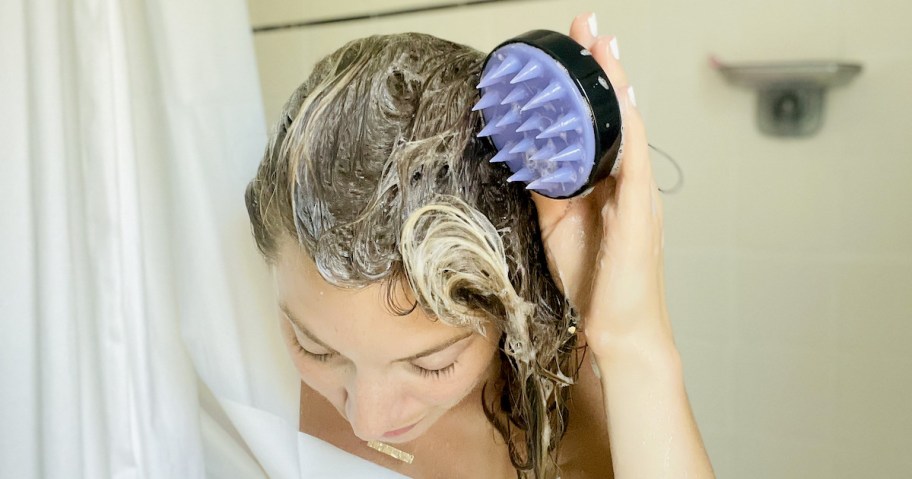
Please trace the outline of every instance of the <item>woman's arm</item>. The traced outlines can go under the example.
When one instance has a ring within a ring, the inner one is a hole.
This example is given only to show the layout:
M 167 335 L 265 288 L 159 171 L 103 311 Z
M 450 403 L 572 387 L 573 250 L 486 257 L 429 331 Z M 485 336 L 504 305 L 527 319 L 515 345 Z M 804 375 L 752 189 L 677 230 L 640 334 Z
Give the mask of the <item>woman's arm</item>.
M 714 474 L 706 452 L 686 394 L 679 354 L 673 343 L 667 338 L 645 335 L 619 338 L 602 351 L 592 351 L 595 355 L 595 363 L 600 372 L 604 404 L 612 453 L 615 478 L 713 478 Z
M 686 395 L 680 358 L 675 345 L 665 302 L 664 267 L 663 207 L 652 171 L 645 128 L 626 74 L 619 61 L 615 37 L 598 37 L 593 15 L 580 15 L 573 22 L 569 35 L 588 49 L 594 59 L 602 66 L 621 105 L 624 147 L 618 174 L 599 182 L 589 194 L 566 200 L 553 200 L 533 193 L 543 242 L 548 256 L 549 271 L 582 315 L 582 330 L 599 368 L 614 474 L 617 479 L 638 478 L 710 478 L 714 475 Z
M 616 478 L 713 478 L 714 474 L 687 397 L 679 352 L 675 345 L 665 298 L 664 269 L 663 207 L 652 172 L 645 127 L 630 90 L 624 89 L 621 96 L 624 103 L 625 149 L 621 170 L 614 188 L 600 204 L 601 238 L 595 273 L 591 277 L 591 289 L 583 311 L 584 329 L 600 375 L 605 410 Z M 626 85 L 627 79 L 617 58 L 604 52 L 597 57 L 617 85 Z M 597 40 L 592 47 L 599 50 L 603 41 Z

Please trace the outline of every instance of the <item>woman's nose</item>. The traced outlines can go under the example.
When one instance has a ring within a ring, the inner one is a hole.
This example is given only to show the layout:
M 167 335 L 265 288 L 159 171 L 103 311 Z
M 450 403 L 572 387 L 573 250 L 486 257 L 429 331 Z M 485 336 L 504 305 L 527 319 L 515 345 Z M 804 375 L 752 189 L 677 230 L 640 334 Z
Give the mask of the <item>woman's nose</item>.
M 402 405 L 395 387 L 381 378 L 357 378 L 348 389 L 348 395 L 345 406 L 346 414 L 356 436 L 363 440 L 367 441 L 380 439 L 387 432 L 407 425 L 394 422 L 399 416 L 397 412 Z

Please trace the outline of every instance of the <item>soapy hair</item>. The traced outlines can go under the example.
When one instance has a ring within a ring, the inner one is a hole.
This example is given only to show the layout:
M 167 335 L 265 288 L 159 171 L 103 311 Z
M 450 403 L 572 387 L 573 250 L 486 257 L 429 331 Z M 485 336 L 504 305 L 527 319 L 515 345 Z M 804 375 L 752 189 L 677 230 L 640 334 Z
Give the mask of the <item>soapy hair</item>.
M 494 148 L 474 135 L 481 127 L 481 116 L 470 110 L 479 97 L 476 88 L 485 55 L 477 50 L 423 34 L 408 33 L 355 39 L 317 63 L 308 79 L 293 92 L 274 128 L 257 174 L 246 189 L 246 204 L 257 244 L 267 261 L 276 262 L 279 241 L 292 237 L 314 261 L 323 279 L 335 285 L 354 289 L 379 282 L 385 286 L 390 310 L 407 315 L 411 309 L 393 303 L 393 288 L 410 286 L 417 303 L 430 317 L 454 326 L 473 328 L 480 333 L 501 332 L 500 351 L 502 368 L 499 380 L 483 387 L 496 389 L 497 401 L 482 403 L 486 415 L 506 440 L 518 477 L 557 478 L 557 450 L 566 428 L 568 388 L 576 374 L 576 336 L 567 329 L 577 321 L 577 315 L 548 272 L 533 201 L 522 185 L 505 181 L 510 173 L 503 164 L 489 164 Z

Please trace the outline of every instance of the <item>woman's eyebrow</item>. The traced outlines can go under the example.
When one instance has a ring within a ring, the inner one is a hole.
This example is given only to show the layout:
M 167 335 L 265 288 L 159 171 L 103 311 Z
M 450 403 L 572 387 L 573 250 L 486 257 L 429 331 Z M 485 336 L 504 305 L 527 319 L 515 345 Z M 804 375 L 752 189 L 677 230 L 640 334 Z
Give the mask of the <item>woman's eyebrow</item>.
M 469 331 L 464 334 L 449 339 L 442 343 L 427 349 L 423 351 L 408 357 L 399 359 L 393 362 L 407 362 L 422 358 L 441 351 L 473 335 L 474 331 Z M 323 342 L 308 330 L 301 321 L 293 315 L 285 304 L 280 304 L 280 309 L 293 324 L 309 339 L 313 341 L 320 346 L 334 353 L 338 353 L 334 349 Z
M 474 331 L 469 331 L 464 334 L 450 339 L 445 342 L 414 355 L 397 360 L 397 362 L 407 362 L 427 356 L 443 350 L 454 344 L 459 342 L 473 335 Z
M 293 315 L 285 304 L 280 304 L 280 309 L 286 316 L 301 332 L 306 337 L 320 346 L 334 353 L 338 353 L 334 349 L 323 342 L 308 330 L 300 320 Z

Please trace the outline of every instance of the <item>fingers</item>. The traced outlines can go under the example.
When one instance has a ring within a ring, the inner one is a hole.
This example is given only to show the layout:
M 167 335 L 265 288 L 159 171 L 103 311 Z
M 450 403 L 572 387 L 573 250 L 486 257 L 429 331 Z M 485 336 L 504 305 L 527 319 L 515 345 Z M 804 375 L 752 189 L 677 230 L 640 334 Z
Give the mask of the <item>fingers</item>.
M 613 190 L 614 198 L 605 202 L 602 211 L 605 234 L 613 235 L 637 246 L 633 248 L 627 258 L 635 262 L 660 256 L 663 249 L 664 235 L 663 226 L 663 204 L 656 185 L 649 156 L 647 135 L 627 73 L 619 60 L 619 49 L 615 36 L 597 36 L 589 48 L 593 57 L 604 70 L 621 106 L 624 142 L 620 168 Z M 573 22 L 576 29 L 581 27 L 579 18 Z M 605 184 L 614 179 L 610 177 L 605 179 Z
M 652 188 L 650 189 L 652 196 L 652 209 L 653 217 L 657 219 L 661 223 L 664 217 L 662 197 L 654 179 L 653 178 L 652 184 Z
M 618 182 L 620 186 L 618 191 L 619 203 L 631 202 L 630 207 L 640 211 L 649 211 L 642 206 L 649 207 L 649 200 L 653 191 L 657 189 L 653 175 L 651 162 L 649 158 L 648 143 L 644 125 L 638 109 L 634 106 L 629 106 L 623 120 L 624 150 L 622 156 L 620 170 L 618 174 Z
M 545 237 L 549 236 L 553 227 L 574 207 L 575 199 L 567 200 L 561 200 L 549 198 L 531 190 L 531 197 L 538 213 L 539 225 L 542 235 Z
M 634 215 L 644 214 L 651 218 L 652 202 L 652 191 L 656 189 L 648 150 L 648 141 L 640 113 L 636 105 L 634 96 L 627 73 L 619 61 L 617 41 L 614 36 L 599 36 L 593 43 L 590 48 L 593 57 L 606 73 L 621 106 L 624 143 L 616 193 L 621 211 L 629 211 Z
M 582 46 L 588 49 L 596 39 L 597 35 L 597 21 L 594 13 L 584 13 L 575 17 L 570 28 L 570 37 Z
M 608 178 L 597 184 L 589 197 L 576 197 L 571 202 L 594 202 L 603 206 L 607 196 L 614 195 L 617 209 L 644 220 L 651 219 L 654 202 L 651 192 L 655 189 L 651 164 L 649 160 L 647 139 L 644 126 L 631 91 L 627 74 L 620 62 L 617 41 L 614 36 L 597 36 L 597 21 L 593 13 L 584 13 L 575 17 L 570 28 L 570 36 L 578 43 L 586 47 L 605 72 L 621 105 L 624 142 L 620 168 L 617 178 Z M 538 210 L 540 218 L 546 226 L 564 216 L 571 207 L 566 200 L 554 200 L 532 192 L 532 198 Z
M 614 53 L 620 53 L 617 44 L 617 40 L 615 36 L 599 36 L 589 48 L 593 57 L 601 66 L 608 76 L 609 81 L 617 90 L 626 94 L 629 83 L 626 72 L 621 65 L 619 60 L 615 57 Z

